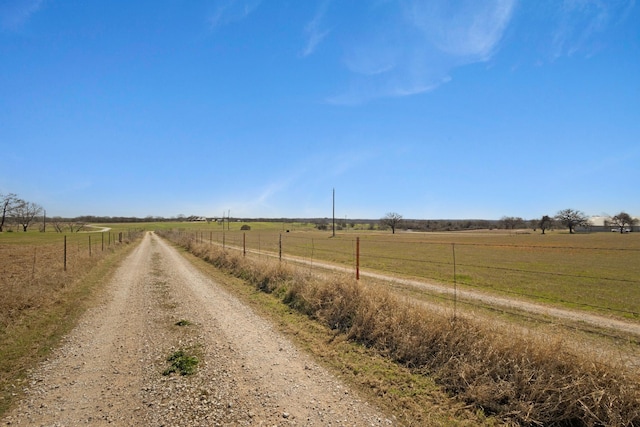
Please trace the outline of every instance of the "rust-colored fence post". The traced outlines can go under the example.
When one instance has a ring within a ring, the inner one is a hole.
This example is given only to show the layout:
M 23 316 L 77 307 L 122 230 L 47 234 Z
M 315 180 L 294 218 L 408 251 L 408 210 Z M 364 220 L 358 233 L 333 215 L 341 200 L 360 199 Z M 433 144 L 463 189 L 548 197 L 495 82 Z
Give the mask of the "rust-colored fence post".
M 37 258 L 37 247 L 34 247 L 33 263 L 32 268 L 32 280 L 35 276 L 35 271 Z
M 356 239 L 356 280 L 359 280 L 360 276 L 360 239 L 358 236 Z
M 246 233 L 243 233 L 243 256 L 247 257 L 246 256 Z
M 279 234 L 279 259 L 281 262 L 282 258 L 282 234 Z
M 68 270 L 67 269 L 67 237 L 65 234 L 64 239 L 64 246 L 63 259 L 64 271 Z
M 91 235 L 88 236 L 89 248 L 89 256 L 93 255 L 92 254 L 92 248 L 91 239 Z
M 454 312 L 453 317 L 454 321 L 456 319 L 457 309 L 457 291 L 456 264 L 455 243 L 452 243 L 453 268 L 453 273 L 454 295 Z
M 104 232 L 102 232 L 101 235 L 101 251 L 104 251 Z

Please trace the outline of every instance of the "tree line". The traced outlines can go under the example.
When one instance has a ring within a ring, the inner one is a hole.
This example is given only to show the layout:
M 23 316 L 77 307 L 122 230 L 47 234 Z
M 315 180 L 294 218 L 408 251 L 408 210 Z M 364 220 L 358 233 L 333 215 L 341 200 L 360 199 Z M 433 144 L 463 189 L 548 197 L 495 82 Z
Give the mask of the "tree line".
M 30 202 L 19 198 L 17 194 L 13 193 L 9 193 L 7 194 L 0 194 L 0 205 L 1 211 L 0 228 L 0 232 L 4 231 L 6 226 L 15 224 L 21 227 L 25 233 L 34 220 L 39 217 L 45 211 L 40 205 L 34 202 Z
M 379 220 L 379 228 L 384 229 L 390 229 L 394 234 L 397 229 L 420 231 L 450 231 L 484 229 L 505 229 L 509 230 L 520 229 L 531 229 L 535 231 L 540 230 L 543 235 L 548 230 L 564 227 L 572 234 L 580 227 L 589 227 L 588 217 L 583 212 L 573 209 L 563 209 L 553 216 L 545 215 L 541 218 L 526 220 L 520 217 L 504 216 L 499 220 L 406 220 L 396 212 L 389 212 Z M 623 233 L 631 230 L 639 221 L 623 211 L 606 220 L 604 226 L 616 229 Z
M 46 218 L 46 212 L 42 206 L 34 202 L 30 202 L 21 198 L 15 193 L 0 194 L 0 232 L 7 231 L 13 231 L 14 227 L 26 232 L 30 226 L 41 220 L 41 224 L 39 230 L 43 232 L 46 231 L 47 225 L 52 226 L 56 232 L 63 232 L 68 229 L 71 233 L 80 231 L 86 226 L 87 222 L 82 218 L 64 219 L 60 217 Z

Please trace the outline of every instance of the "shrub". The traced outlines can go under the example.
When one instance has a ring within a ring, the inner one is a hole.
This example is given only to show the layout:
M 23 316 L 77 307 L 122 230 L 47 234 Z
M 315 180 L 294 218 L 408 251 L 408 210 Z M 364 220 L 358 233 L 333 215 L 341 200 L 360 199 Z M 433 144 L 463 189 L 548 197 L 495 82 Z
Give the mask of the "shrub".
M 282 263 L 248 259 L 227 253 L 212 246 L 201 248 L 196 245 L 193 253 L 203 253 L 210 262 L 247 281 L 257 288 L 281 296 L 283 302 L 329 327 L 415 371 L 435 378 L 441 387 L 465 402 L 508 421 L 525 425 L 581 426 L 611 425 L 628 426 L 640 425 L 640 379 L 636 372 L 620 367 L 597 363 L 585 356 L 573 354 L 563 347 L 560 339 L 552 341 L 520 334 L 512 331 L 496 330 L 494 326 L 463 318 L 451 318 L 429 310 L 384 288 L 363 285 L 351 278 L 344 276 L 319 277 L 299 275 Z

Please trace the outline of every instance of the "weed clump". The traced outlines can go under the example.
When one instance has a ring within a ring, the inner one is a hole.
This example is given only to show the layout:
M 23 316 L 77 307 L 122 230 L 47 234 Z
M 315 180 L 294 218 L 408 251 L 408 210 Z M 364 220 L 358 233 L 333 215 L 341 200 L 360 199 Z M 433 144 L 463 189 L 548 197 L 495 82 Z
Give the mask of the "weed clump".
M 454 319 L 431 311 L 380 287 L 366 287 L 352 278 L 337 276 L 326 278 L 298 274 L 281 263 L 250 260 L 208 245 L 199 245 L 191 241 L 176 240 L 174 236 L 167 236 L 225 271 L 243 279 L 262 291 L 275 294 L 286 304 L 357 342 L 377 351 L 411 370 L 434 378 L 442 388 L 462 401 L 508 422 L 521 425 L 578 426 L 640 426 L 640 379 L 636 371 L 593 361 L 589 357 L 573 353 L 563 346 L 561 340 L 546 342 L 539 338 L 498 330 L 493 326 L 460 317 Z
M 162 375 L 167 376 L 173 373 L 177 373 L 183 376 L 190 375 L 194 373 L 199 362 L 197 357 L 192 355 L 188 355 L 184 350 L 178 350 L 172 354 L 167 358 L 167 362 L 171 363 L 169 367 L 163 371 Z

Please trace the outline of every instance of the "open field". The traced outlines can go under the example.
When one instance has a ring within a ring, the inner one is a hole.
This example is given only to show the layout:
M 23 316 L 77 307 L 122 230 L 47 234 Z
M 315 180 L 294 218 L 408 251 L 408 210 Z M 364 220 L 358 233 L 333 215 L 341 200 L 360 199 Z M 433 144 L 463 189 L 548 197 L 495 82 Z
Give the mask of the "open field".
M 122 243 L 117 242 L 112 231 L 111 242 L 108 235 L 101 233 L 75 233 L 66 235 L 66 272 L 64 235 L 53 232 L 28 232 L 24 233 L 0 233 L 0 413 L 8 406 L 25 376 L 26 370 L 47 354 L 61 336 L 70 329 L 92 295 L 95 288 L 100 285 L 107 268 L 124 253 L 130 238 L 135 238 L 135 233 L 128 234 Z
M 281 253 L 285 255 L 302 257 L 308 260 L 333 262 L 356 269 L 356 238 L 360 239 L 360 268 L 369 271 L 380 271 L 384 273 L 453 285 L 454 281 L 459 287 L 542 303 L 588 311 L 605 315 L 640 321 L 640 241 L 640 233 L 605 233 L 569 234 L 563 231 L 556 231 L 545 234 L 501 231 L 434 233 L 399 233 L 344 230 L 331 237 L 331 231 L 317 231 L 307 224 L 249 223 L 251 231 L 240 231 L 241 223 L 230 223 L 231 230 L 223 230 L 220 224 L 203 224 L 191 223 L 178 225 L 174 224 L 164 224 L 160 229 L 179 229 L 186 233 L 191 233 L 203 242 L 213 242 L 260 252 Z
M 445 390 L 470 406 L 522 425 L 636 425 L 639 414 L 638 366 L 617 364 L 616 357 L 606 357 L 618 351 L 613 347 L 601 356 L 592 351 L 582 351 L 568 342 L 565 329 L 543 335 L 509 324 L 504 317 L 498 321 L 489 318 L 461 316 L 453 319 L 449 314 L 404 297 L 385 285 L 332 274 L 308 274 L 308 270 L 265 256 L 262 260 L 254 255 L 243 257 L 240 251 L 224 249 L 190 233 L 178 232 L 162 234 L 210 263 L 243 279 L 262 291 L 272 294 L 291 309 L 305 314 L 344 337 L 376 351 L 414 373 L 432 378 Z
M 223 244 L 250 249 L 255 252 L 277 254 L 282 241 L 282 253 L 312 261 L 328 260 L 354 268 L 355 237 L 360 237 L 361 267 L 404 277 L 425 278 L 423 270 L 445 285 L 453 282 L 453 251 L 456 250 L 456 280 L 459 286 L 567 306 L 564 300 L 554 301 L 528 282 L 530 276 L 571 279 L 561 282 L 562 294 L 584 278 L 599 278 L 627 286 L 628 310 L 637 310 L 637 270 L 632 261 L 638 253 L 638 240 L 635 235 L 601 234 L 570 235 L 558 232 L 546 236 L 489 232 L 427 234 L 419 233 L 343 232 L 332 238 L 330 232 L 314 230 L 310 225 L 289 224 L 284 227 L 251 223 L 252 230 L 244 232 L 239 230 L 241 224 L 230 224 L 231 230 L 221 231 L 221 224 L 180 224 L 178 233 L 188 241 L 199 241 L 204 251 Z M 1 236 L 3 310 L 2 329 L 2 399 L 0 409 L 11 401 L 12 387 L 18 387 L 26 369 L 43 355 L 72 324 L 75 317 L 100 281 L 100 260 L 118 259 L 110 256 L 121 245 L 113 243 L 119 230 L 132 229 L 126 226 L 114 226 L 109 232 L 77 233 L 67 236 L 69 263 L 67 273 L 61 270 L 61 233 L 7 233 Z M 383 283 L 368 290 L 342 281 L 328 283 L 328 291 L 320 284 L 305 285 L 309 274 L 290 282 L 288 278 L 280 286 L 275 276 L 271 286 L 282 287 L 277 293 L 298 308 L 359 342 L 376 348 L 407 366 L 430 366 L 432 359 L 422 359 L 428 353 L 418 337 L 430 336 L 435 330 L 410 329 L 430 326 L 450 336 L 448 319 L 410 320 L 417 306 L 394 296 L 385 296 Z M 486 400 L 480 407 L 497 404 L 491 398 L 491 387 L 504 390 L 500 382 L 504 374 L 525 381 L 498 355 L 537 347 L 528 335 L 513 345 L 498 340 L 504 329 L 493 324 L 481 332 L 464 319 L 465 328 L 472 333 L 469 337 L 469 350 L 476 352 L 481 363 L 472 370 L 482 373 L 483 357 L 496 358 L 491 364 L 504 371 L 490 371 L 497 376 L 484 392 L 467 390 L 463 384 L 454 385 L 451 391 L 465 396 L 475 402 Z M 549 359 L 567 370 L 566 363 L 580 363 L 585 371 L 593 366 L 605 371 L 592 372 L 602 391 L 612 386 L 599 377 L 621 371 L 617 365 L 593 365 L 593 360 L 580 358 L 576 353 L 560 347 L 554 338 L 548 338 L 538 353 L 513 353 L 514 360 L 539 360 L 541 372 L 545 372 L 548 357 L 559 351 L 560 360 Z M 606 292 L 601 307 L 578 306 L 583 309 L 615 313 L 624 302 L 610 298 Z M 624 267 L 628 262 L 632 273 L 596 268 L 603 257 Z M 523 274 L 523 281 L 506 289 L 505 272 Z M 578 377 L 566 379 L 587 392 L 593 390 Z M 455 382 L 460 368 L 447 363 L 445 367 Z M 617 382 L 637 377 L 637 370 L 623 372 Z M 257 267 L 261 274 L 280 273 L 272 267 Z M 172 224 L 143 224 L 150 228 L 177 228 Z M 562 274 L 552 274 L 554 264 L 561 265 Z M 352 302 L 344 298 L 343 293 L 356 292 Z M 568 253 L 573 255 L 568 266 L 561 264 Z M 103 235 L 112 245 L 102 249 Z M 501 349 L 497 353 L 485 354 L 487 348 Z M 382 307 L 390 308 L 394 309 L 381 317 Z M 624 399 L 635 399 L 633 388 Z M 529 390 L 529 384 L 509 385 Z M 387 323 L 396 321 L 410 324 L 393 326 Z M 532 295 L 525 295 L 522 289 L 533 289 Z M 482 276 L 485 271 L 503 273 Z M 443 382 L 443 387 L 449 391 L 450 382 Z M 354 302 L 365 304 L 347 309 Z M 634 318 L 625 312 L 616 316 Z M 90 271 L 97 277 L 87 281 Z M 489 413 L 503 411 L 494 407 Z M 88 250 L 91 236 L 92 253 Z M 394 342 L 404 336 L 406 341 Z M 562 382 L 552 386 L 562 388 Z M 533 389 L 525 393 L 539 393 Z M 420 367 L 414 374 L 421 375 Z

